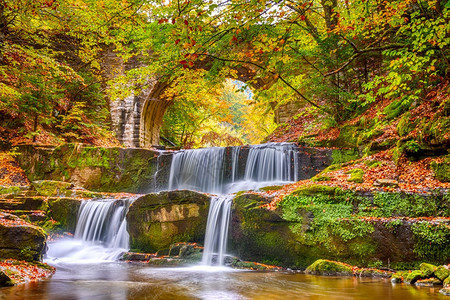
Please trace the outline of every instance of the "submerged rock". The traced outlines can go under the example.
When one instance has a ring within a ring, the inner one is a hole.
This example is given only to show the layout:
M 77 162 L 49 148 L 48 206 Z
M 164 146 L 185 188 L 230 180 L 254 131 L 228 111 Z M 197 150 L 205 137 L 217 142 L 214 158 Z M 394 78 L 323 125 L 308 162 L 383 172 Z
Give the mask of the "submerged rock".
M 130 237 L 130 245 L 131 249 L 146 252 L 155 252 L 162 249 L 168 248 L 173 244 L 177 242 L 202 242 L 203 240 L 206 227 L 210 197 L 204 194 L 192 191 L 184 190 L 148 194 L 135 200 L 130 207 L 127 216 L 127 226 Z

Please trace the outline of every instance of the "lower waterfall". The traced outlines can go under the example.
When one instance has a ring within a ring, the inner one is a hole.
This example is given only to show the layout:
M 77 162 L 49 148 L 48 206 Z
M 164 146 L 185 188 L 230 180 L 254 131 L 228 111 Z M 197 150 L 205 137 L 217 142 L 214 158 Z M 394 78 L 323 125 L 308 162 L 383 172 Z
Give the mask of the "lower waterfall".
M 232 200 L 234 195 L 215 196 L 211 199 L 209 211 L 205 236 L 205 243 L 203 252 L 202 263 L 206 265 L 216 265 L 220 266 L 224 264 L 225 252 L 227 248 L 228 231 L 231 214 L 231 208 Z
M 112 261 L 117 259 L 125 252 L 129 250 L 129 236 L 126 227 L 126 214 L 131 203 L 134 199 L 130 198 L 117 200 L 113 199 L 108 200 L 84 201 L 81 205 L 78 214 L 77 223 L 73 240 L 65 239 L 52 244 L 47 253 L 47 258 L 52 261 L 73 262 L 91 262 Z

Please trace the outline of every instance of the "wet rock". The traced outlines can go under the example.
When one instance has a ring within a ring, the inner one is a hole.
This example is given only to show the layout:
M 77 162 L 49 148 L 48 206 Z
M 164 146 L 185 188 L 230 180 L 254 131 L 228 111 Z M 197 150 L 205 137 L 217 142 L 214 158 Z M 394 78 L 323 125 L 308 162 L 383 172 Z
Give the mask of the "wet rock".
M 440 293 L 446 296 L 450 296 L 450 288 L 444 288 L 438 291 L 440 292 Z
M 162 249 L 168 248 L 176 242 L 203 242 L 207 219 L 210 197 L 204 194 L 185 190 L 175 191 L 147 194 L 135 200 L 130 207 L 127 217 L 127 221 L 128 231 L 130 235 L 130 245 L 132 249 L 136 249 L 145 252 L 155 252 Z
M 415 284 L 417 286 L 428 287 L 432 287 L 441 285 L 441 281 L 439 279 L 435 278 L 429 278 L 427 279 L 417 280 Z

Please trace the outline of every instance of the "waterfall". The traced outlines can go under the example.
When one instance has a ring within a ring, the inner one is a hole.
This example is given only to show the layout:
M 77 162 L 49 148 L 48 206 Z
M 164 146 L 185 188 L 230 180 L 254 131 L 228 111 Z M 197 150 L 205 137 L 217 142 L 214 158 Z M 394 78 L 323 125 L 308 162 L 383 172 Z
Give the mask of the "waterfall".
M 87 201 L 83 202 L 80 208 L 74 238 L 89 242 L 94 242 L 101 243 L 107 248 L 116 248 L 129 249 L 129 236 L 126 230 L 126 221 L 125 217 L 128 210 L 129 201 L 118 200 L 116 201 Z
M 228 231 L 231 214 L 232 195 L 221 195 L 223 196 L 218 196 L 211 199 L 209 211 L 205 236 L 205 243 L 203 252 L 202 263 L 206 265 L 223 265 L 224 261 L 224 257 L 227 246 Z
M 169 189 L 188 189 L 211 193 L 219 194 L 217 197 L 212 197 L 208 216 L 202 263 L 206 265 L 223 265 L 227 242 L 228 230 L 231 214 L 232 197 L 231 193 L 243 190 L 255 189 L 274 184 L 281 184 L 299 180 L 299 170 L 298 147 L 290 143 L 269 143 L 267 144 L 255 145 L 240 147 L 231 147 L 225 148 L 221 147 L 179 151 L 174 155 L 170 172 Z
M 255 189 L 272 184 L 280 184 L 298 180 L 299 168 L 298 149 L 296 145 L 289 143 L 270 143 L 266 144 L 239 147 L 217 147 L 192 150 L 183 150 L 175 154 L 171 165 L 169 181 L 169 190 L 182 189 L 189 189 L 204 192 L 220 194 L 225 194 L 247 189 Z M 244 173 L 240 172 L 240 166 L 244 166 Z
M 65 239 L 50 245 L 47 255 L 48 259 L 53 261 L 72 262 L 96 262 L 116 260 L 125 252 L 129 250 L 129 235 L 127 231 L 126 216 L 129 206 L 134 198 L 117 200 L 113 199 L 108 200 L 84 201 L 81 205 L 78 214 L 77 223 L 73 239 Z
M 188 189 L 212 193 L 222 193 L 223 185 L 223 164 L 225 149 L 226 148 L 219 147 L 215 148 L 208 148 L 193 150 L 186 150 L 179 152 L 174 155 L 170 171 L 169 190 L 180 189 Z

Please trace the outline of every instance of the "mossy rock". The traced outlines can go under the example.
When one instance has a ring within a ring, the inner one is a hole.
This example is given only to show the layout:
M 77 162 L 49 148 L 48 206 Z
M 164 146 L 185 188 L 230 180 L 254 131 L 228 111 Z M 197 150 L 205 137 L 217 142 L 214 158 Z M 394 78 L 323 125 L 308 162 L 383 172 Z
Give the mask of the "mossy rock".
M 295 266 L 299 257 L 296 247 L 295 238 L 289 228 L 289 223 L 282 219 L 277 211 L 271 211 L 261 206 L 267 204 L 268 200 L 260 195 L 250 194 L 243 194 L 235 198 L 233 202 L 232 220 L 230 230 L 230 240 L 229 247 L 231 252 L 234 253 L 243 260 L 261 262 L 269 264 L 290 267 Z M 304 256 L 309 260 L 308 256 Z
M 427 277 L 425 273 L 424 275 L 424 272 L 420 270 L 415 270 L 411 272 L 410 272 L 405 279 L 405 282 L 409 284 L 415 284 L 416 281 L 422 279 L 426 279 Z
M 49 216 L 55 221 L 59 223 L 59 230 L 74 233 L 76 228 L 78 213 L 80 207 L 83 200 L 78 199 L 74 198 L 53 198 L 48 200 Z
M 145 252 L 155 252 L 162 249 L 168 248 L 173 244 L 179 242 L 203 242 L 204 235 L 206 227 L 210 197 L 204 194 L 192 191 L 184 190 L 174 191 L 148 194 L 135 200 L 130 207 L 127 216 L 127 226 L 130 237 L 130 245 L 132 249 Z
M 31 183 L 33 187 L 37 192 L 39 195 L 46 196 L 57 196 L 55 197 L 63 196 L 68 197 L 72 195 L 72 188 L 75 186 L 71 183 L 61 181 L 47 180 L 38 180 Z
M 148 191 L 150 183 L 157 181 L 166 181 L 170 164 L 165 162 L 171 161 L 171 156 L 164 156 L 163 168 L 159 170 L 159 177 L 155 178 L 155 169 L 159 153 L 152 150 L 133 148 L 123 148 L 117 147 L 109 148 L 78 144 L 66 144 L 53 148 L 40 147 L 32 145 L 23 145 L 18 147 L 21 155 L 16 159 L 30 180 L 52 180 L 69 182 L 93 191 L 106 192 L 120 192 L 143 193 Z
M 446 278 L 443 282 L 444 287 L 449 287 L 450 289 L 450 276 Z
M 346 173 L 346 174 L 350 174 L 350 178 L 346 181 L 358 183 L 362 183 L 363 181 L 363 177 L 365 173 L 362 169 L 358 168 L 356 168 L 351 170 L 347 172 Z
M 28 187 L 14 186 L 0 186 L 0 195 L 11 194 L 16 195 L 27 189 L 28 189 Z
M 391 282 L 394 283 L 400 283 L 404 281 L 405 279 L 409 274 L 409 272 L 407 271 L 399 271 L 395 273 L 394 273 L 391 278 Z
M 422 263 L 421 265 L 420 263 L 419 269 L 423 272 L 424 276 L 429 277 L 433 276 L 435 271 L 436 271 L 437 267 L 431 264 L 427 263 Z
M 450 276 L 450 270 L 449 270 L 443 266 L 438 266 L 434 272 L 435 276 L 442 281 L 443 281 Z
M 360 158 L 360 156 L 358 150 L 354 149 L 334 149 L 332 152 L 332 165 L 340 164 L 355 160 Z
M 16 285 L 15 284 L 14 280 L 7 275 L 4 271 L 0 270 L 0 287 L 12 286 Z
M 342 189 L 338 187 L 332 186 L 323 185 L 317 184 L 313 184 L 315 185 L 308 185 L 302 186 L 296 189 L 292 194 L 293 195 L 314 196 L 312 195 L 320 194 L 334 196 L 342 193 Z
M 309 266 L 305 271 L 307 274 L 320 275 L 328 275 L 333 276 L 337 275 L 344 276 L 352 276 L 353 274 L 352 267 L 346 264 L 339 262 L 321 259 L 319 259 Z
M 430 163 L 431 169 L 433 170 L 435 178 L 442 182 L 450 182 L 450 158 L 448 158 L 443 162 L 439 163 L 435 162 Z
M 46 249 L 46 235 L 41 228 L 19 220 L 14 221 L 16 225 L 5 225 L 0 223 L 0 236 L 2 237 L 0 240 L 0 258 L 11 258 L 28 261 L 40 261 Z M 3 214 L 3 217 L 11 218 L 11 215 Z

